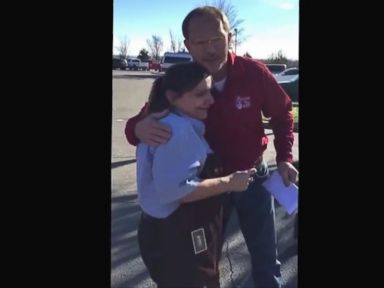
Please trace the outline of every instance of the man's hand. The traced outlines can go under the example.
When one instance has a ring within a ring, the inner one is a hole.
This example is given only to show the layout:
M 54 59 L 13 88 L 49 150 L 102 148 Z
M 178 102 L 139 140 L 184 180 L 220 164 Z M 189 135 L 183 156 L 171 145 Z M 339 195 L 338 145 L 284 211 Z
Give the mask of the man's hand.
M 297 170 L 291 163 L 287 162 L 279 162 L 277 166 L 278 167 L 278 171 L 280 174 L 282 178 L 285 185 L 285 186 L 289 186 L 290 182 L 295 183 L 297 182 L 298 171 Z
M 171 136 L 171 129 L 166 125 L 159 123 L 157 120 L 165 116 L 169 113 L 169 109 L 163 110 L 165 111 L 150 114 L 143 119 L 138 122 L 135 127 L 135 134 L 138 139 L 142 142 L 150 146 L 155 147 L 159 145 L 167 142 Z

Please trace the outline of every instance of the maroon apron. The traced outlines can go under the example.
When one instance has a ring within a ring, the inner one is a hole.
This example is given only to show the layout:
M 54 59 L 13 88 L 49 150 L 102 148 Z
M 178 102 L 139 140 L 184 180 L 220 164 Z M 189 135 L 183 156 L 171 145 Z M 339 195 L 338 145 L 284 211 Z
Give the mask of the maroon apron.
M 155 218 L 143 212 L 141 216 L 138 233 L 139 246 L 142 258 L 152 278 L 159 288 L 167 288 L 200 287 L 215 288 L 220 287 L 219 280 L 219 262 L 222 248 L 223 238 L 223 195 L 220 195 L 198 201 L 181 204 L 175 212 L 163 219 Z M 221 172 L 212 157 L 209 157 L 200 176 L 205 178 L 214 176 L 217 172 Z

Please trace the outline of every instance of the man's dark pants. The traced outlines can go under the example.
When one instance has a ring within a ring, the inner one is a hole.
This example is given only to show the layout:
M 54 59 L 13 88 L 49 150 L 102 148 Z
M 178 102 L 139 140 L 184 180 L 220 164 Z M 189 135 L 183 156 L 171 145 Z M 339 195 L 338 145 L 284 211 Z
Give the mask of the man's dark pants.
M 254 176 L 254 181 L 246 191 L 240 193 L 236 192 L 231 192 L 226 200 L 224 211 L 224 227 L 226 227 L 232 210 L 235 206 L 237 212 L 240 226 L 251 257 L 252 267 L 252 275 L 256 288 L 280 288 L 280 263 L 277 259 L 277 242 L 275 228 L 275 211 L 273 198 L 269 192 L 261 185 L 269 174 L 269 168 L 264 160 L 256 167 L 258 171 L 256 176 Z

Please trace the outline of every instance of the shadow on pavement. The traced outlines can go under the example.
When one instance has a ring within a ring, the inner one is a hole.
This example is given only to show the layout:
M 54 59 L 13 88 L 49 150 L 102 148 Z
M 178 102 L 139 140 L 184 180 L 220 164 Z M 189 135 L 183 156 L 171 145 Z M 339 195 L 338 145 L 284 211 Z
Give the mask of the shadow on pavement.
M 148 279 L 148 274 L 145 269 L 138 270 L 138 267 L 144 267 L 137 262 L 141 260 L 139 249 L 137 243 L 137 227 L 139 222 L 140 210 L 137 200 L 137 195 L 121 195 L 112 198 L 112 226 L 111 251 L 111 265 L 112 273 L 121 269 L 124 270 L 123 274 L 130 274 L 129 277 L 125 277 L 121 282 L 111 285 L 115 288 L 132 287 L 139 287 L 140 283 Z
M 135 163 L 136 161 L 136 159 L 129 159 L 131 160 L 127 160 L 115 162 L 111 163 L 111 167 L 112 169 L 115 168 L 129 164 Z
M 282 284 L 282 288 L 297 288 L 297 255 L 298 251 L 297 242 L 294 238 L 294 223 L 295 215 L 288 215 L 279 204 L 275 200 L 276 220 L 277 225 L 276 227 L 277 231 L 278 247 L 278 258 L 281 263 L 281 273 L 282 275 L 281 280 Z M 237 288 L 243 288 L 254 287 L 253 279 L 250 275 L 246 275 L 249 277 L 244 282 L 237 286 Z

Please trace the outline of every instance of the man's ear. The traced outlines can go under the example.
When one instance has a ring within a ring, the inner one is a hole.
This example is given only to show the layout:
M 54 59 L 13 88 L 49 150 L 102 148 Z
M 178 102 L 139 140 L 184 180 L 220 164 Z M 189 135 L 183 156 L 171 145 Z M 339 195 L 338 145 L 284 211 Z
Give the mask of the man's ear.
M 187 39 L 184 39 L 184 45 L 188 50 L 189 51 L 190 51 L 189 42 Z
M 167 91 L 166 89 L 166 97 L 168 101 L 172 106 L 177 97 L 177 93 L 173 91 L 168 89 Z

